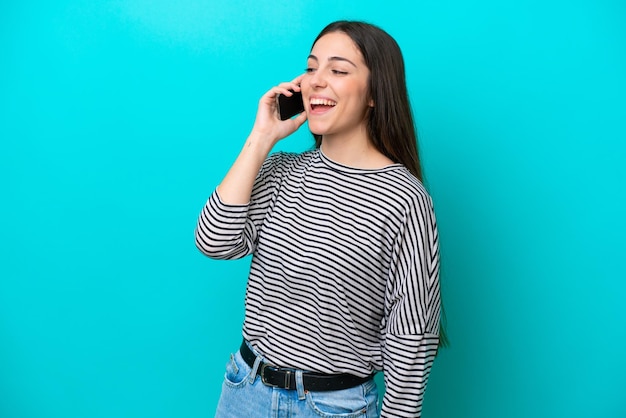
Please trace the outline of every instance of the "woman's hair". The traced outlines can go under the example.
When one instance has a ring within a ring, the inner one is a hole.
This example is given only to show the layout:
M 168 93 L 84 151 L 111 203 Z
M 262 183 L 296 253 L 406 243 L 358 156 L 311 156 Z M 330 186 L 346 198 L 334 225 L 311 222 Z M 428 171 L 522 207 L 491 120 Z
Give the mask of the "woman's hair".
M 336 21 L 325 27 L 316 38 L 313 45 L 324 35 L 335 32 L 342 32 L 349 36 L 359 49 L 370 72 L 368 86 L 370 97 L 373 101 L 375 107 L 369 109 L 367 125 L 368 134 L 375 147 L 382 153 L 393 161 L 405 165 L 421 182 L 422 172 L 418 152 L 416 133 L 406 85 L 404 63 L 401 51 L 397 43 L 391 36 L 381 29 L 371 24 L 355 21 Z M 314 134 L 316 147 L 320 146 L 322 139 L 321 135 Z

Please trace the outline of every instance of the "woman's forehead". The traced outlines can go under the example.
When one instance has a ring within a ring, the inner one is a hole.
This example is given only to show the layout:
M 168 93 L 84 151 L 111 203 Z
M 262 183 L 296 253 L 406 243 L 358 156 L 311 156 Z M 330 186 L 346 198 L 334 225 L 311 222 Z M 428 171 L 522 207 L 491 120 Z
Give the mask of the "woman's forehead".
M 318 60 L 327 60 L 335 58 L 345 58 L 353 62 L 357 61 L 362 64 L 364 64 L 362 53 L 352 39 L 346 34 L 342 32 L 331 32 L 320 37 L 314 45 L 310 54 Z

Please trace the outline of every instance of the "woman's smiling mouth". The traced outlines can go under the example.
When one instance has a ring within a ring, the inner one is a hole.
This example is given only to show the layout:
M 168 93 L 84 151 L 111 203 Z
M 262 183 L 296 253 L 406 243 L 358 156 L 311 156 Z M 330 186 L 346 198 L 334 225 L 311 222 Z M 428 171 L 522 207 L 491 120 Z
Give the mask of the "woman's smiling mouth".
M 325 98 L 318 98 L 314 97 L 309 100 L 311 112 L 318 114 L 319 113 L 323 113 L 331 109 L 336 106 L 337 102 L 333 100 Z

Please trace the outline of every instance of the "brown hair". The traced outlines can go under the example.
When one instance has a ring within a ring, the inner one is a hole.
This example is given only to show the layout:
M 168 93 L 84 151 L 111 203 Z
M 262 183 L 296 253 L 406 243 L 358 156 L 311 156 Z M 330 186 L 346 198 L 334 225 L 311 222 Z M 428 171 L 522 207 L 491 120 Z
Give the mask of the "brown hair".
M 369 110 L 367 127 L 369 136 L 375 147 L 394 162 L 403 164 L 414 175 L 422 182 L 422 172 L 419 158 L 416 133 L 406 85 L 404 61 L 401 51 L 397 43 L 391 36 L 381 29 L 368 23 L 353 21 L 336 21 L 325 27 L 316 38 L 313 45 L 324 35 L 334 32 L 342 32 L 349 36 L 359 49 L 370 72 L 369 83 L 369 92 L 375 106 Z M 320 147 L 322 136 L 314 134 L 316 147 Z

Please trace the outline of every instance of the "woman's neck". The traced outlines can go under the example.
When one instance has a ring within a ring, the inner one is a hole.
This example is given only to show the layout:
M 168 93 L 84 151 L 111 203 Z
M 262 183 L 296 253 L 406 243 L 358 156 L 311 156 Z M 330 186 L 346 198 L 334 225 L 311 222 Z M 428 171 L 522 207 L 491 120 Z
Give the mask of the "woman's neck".
M 375 148 L 372 143 L 366 135 L 357 135 L 359 136 L 345 137 L 323 136 L 320 147 L 325 156 L 336 162 L 349 167 L 368 169 L 378 169 L 393 164 L 391 160 Z

